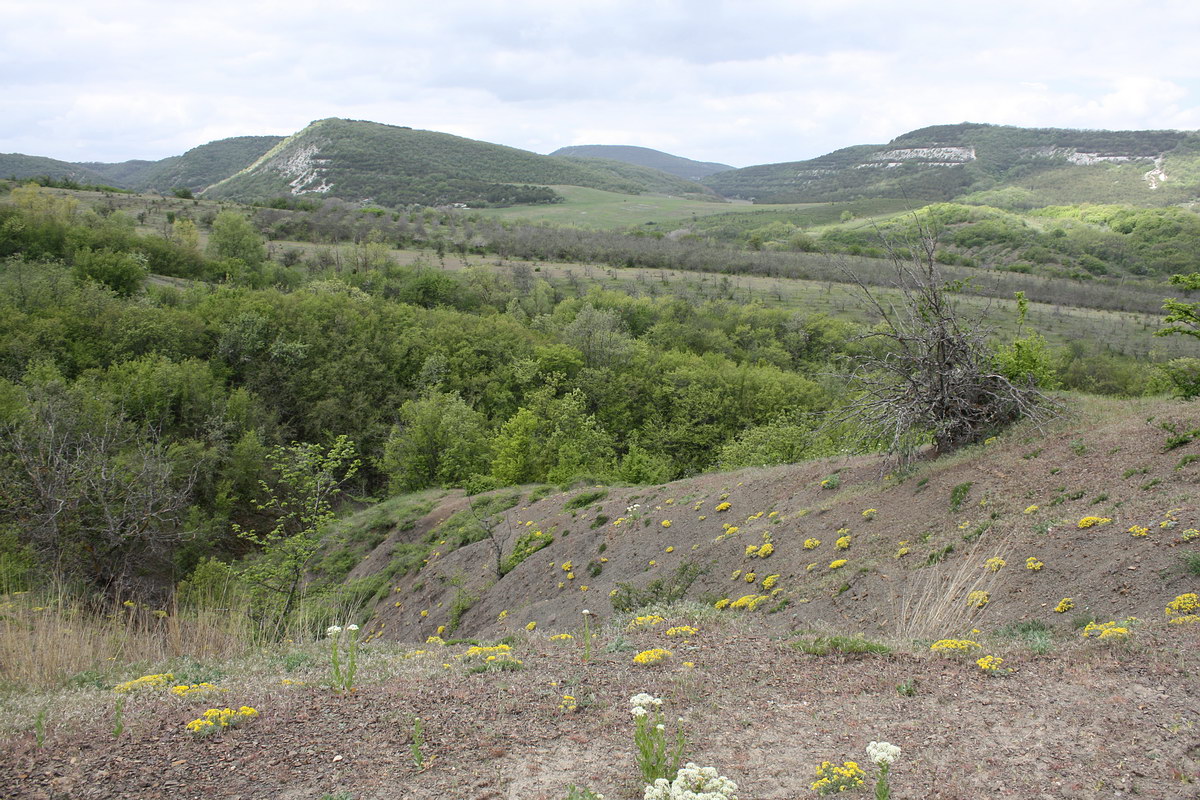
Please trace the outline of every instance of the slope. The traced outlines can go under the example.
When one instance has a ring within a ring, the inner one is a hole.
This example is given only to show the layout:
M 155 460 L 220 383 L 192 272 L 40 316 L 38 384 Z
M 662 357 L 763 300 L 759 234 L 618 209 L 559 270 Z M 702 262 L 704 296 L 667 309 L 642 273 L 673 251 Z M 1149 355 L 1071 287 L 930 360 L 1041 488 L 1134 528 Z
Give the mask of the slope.
M 1029 427 L 1013 430 L 996 441 L 880 479 L 881 461 L 862 457 L 704 475 L 657 487 L 509 490 L 468 512 L 454 499 L 439 524 L 393 531 L 352 572 L 354 578 L 386 573 L 369 629 L 385 637 L 418 642 L 442 629 L 466 636 L 501 636 L 527 626 L 573 627 L 584 607 L 608 616 L 657 602 L 687 598 L 709 606 L 750 596 L 753 608 L 724 613 L 749 614 L 780 630 L 819 629 L 924 640 L 1033 621 L 1049 630 L 1067 631 L 1079 614 L 1100 619 L 1161 617 L 1163 604 L 1182 592 L 1195 591 L 1200 553 L 1200 507 L 1195 490 L 1200 479 L 1200 420 L 1189 406 L 1173 401 L 1114 401 L 1074 398 L 1068 414 L 1043 433 Z M 978 608 L 966 601 L 970 591 L 988 592 L 988 601 Z M 1072 613 L 1054 613 L 1062 597 L 1073 597 Z M 1006 562 L 994 570 L 986 569 L 989 557 Z
M 660 189 L 666 181 L 679 186 L 678 179 L 641 168 L 570 161 L 442 133 L 360 121 L 329 119 L 317 121 L 277 145 L 251 166 L 205 191 L 208 197 L 254 201 L 282 195 L 315 194 L 355 201 L 370 201 L 389 206 L 462 204 L 499 205 L 527 202 L 556 202 L 559 196 L 544 187 L 551 184 L 575 185 L 633 194 Z M 706 194 L 705 188 L 692 185 L 691 190 Z
M 1091 131 L 1023 128 L 972 123 L 928 127 L 904 134 L 885 145 L 862 145 L 846 148 L 806 161 L 761 165 L 714 174 L 703 181 L 727 197 L 752 198 L 759 202 L 800 202 L 853 200 L 871 197 L 903 197 L 916 202 L 932 202 L 1011 186 L 1025 189 L 1033 206 L 1065 202 L 1122 202 L 1140 205 L 1163 205 L 1190 200 L 1200 192 L 1200 134 L 1175 131 Z
M 194 148 L 179 156 L 174 156 L 154 162 L 145 162 L 145 167 L 134 174 L 122 175 L 123 185 L 140 190 L 152 190 L 163 192 L 182 187 L 197 192 L 234 174 L 250 165 L 283 139 L 278 136 L 241 136 L 214 141 Z M 98 170 L 106 165 L 91 165 Z
M 659 170 L 680 177 L 696 181 L 715 173 L 735 169 L 731 166 L 715 162 L 701 162 L 645 147 L 613 145 L 578 145 L 560 148 L 549 155 L 554 156 L 613 160 Z
M 40 177 L 71 180 L 81 184 L 104 184 L 112 182 L 104 174 L 86 165 L 66 162 L 46 157 L 13 153 L 0 155 L 0 177 L 22 179 Z

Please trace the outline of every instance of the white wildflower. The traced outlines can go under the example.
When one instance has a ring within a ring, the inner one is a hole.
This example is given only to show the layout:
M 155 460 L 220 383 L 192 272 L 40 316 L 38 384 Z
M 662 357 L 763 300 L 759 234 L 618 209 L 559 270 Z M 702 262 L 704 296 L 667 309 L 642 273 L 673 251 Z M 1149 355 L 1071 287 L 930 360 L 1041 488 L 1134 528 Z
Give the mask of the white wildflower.
M 737 800 L 737 786 L 735 782 L 720 775 L 714 767 L 700 767 L 690 762 L 679 771 L 674 780 L 669 782 L 665 779 L 657 779 L 653 785 L 647 786 L 644 795 L 644 800 Z
M 341 626 L 334 625 L 327 628 L 326 632 L 328 636 L 333 636 L 339 634 L 342 630 Z
M 347 632 L 348 631 L 353 632 L 359 630 L 359 626 L 355 624 L 351 624 L 346 627 Z
M 866 748 L 869 760 L 878 765 L 887 764 L 891 764 L 900 754 L 901 748 L 886 742 L 879 742 L 871 741 Z

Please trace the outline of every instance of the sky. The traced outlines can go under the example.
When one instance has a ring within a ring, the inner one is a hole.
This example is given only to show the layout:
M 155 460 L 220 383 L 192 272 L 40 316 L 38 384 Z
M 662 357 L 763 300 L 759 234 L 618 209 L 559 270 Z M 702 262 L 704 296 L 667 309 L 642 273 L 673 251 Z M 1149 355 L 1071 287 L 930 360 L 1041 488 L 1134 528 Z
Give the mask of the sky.
M 735 166 L 802 160 L 855 144 L 882 143 L 918 127 L 967 121 L 1026 126 L 1107 129 L 1200 129 L 1200 4 L 1192 0 L 981 0 L 881 2 L 874 0 L 392 0 L 209 0 L 187 3 L 164 0 L 0 0 L 0 150 L 82 162 L 160 159 L 230 135 L 292 134 L 316 118 L 343 117 L 441 131 L 544 153 L 578 144 L 637 145 Z

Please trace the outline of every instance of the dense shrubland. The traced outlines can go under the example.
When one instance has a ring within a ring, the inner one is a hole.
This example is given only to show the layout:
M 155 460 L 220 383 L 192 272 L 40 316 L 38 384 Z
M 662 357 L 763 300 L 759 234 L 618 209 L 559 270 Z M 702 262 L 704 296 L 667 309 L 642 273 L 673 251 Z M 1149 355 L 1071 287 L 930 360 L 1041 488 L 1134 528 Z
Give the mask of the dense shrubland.
M 213 561 L 253 557 L 309 569 L 313 523 L 297 523 L 311 499 L 305 479 L 361 498 L 434 486 L 490 487 L 537 482 L 564 484 L 581 479 L 652 484 L 710 469 L 786 462 L 838 452 L 847 431 L 821 425 L 825 413 L 848 400 L 836 363 L 859 352 L 858 325 L 822 316 L 689 295 L 635 296 L 576 283 L 554 284 L 530 270 L 475 267 L 452 273 L 429 266 L 398 266 L 389 255 L 395 242 L 475 248 L 540 249 L 544 257 L 563 257 L 564 244 L 578 243 L 573 258 L 614 259 L 614 251 L 661 253 L 676 266 L 714 267 L 722 250 L 655 239 L 548 229 L 491 227 L 470 218 L 352 212 L 336 205 L 309 213 L 260 208 L 255 222 L 277 234 L 358 241 L 351 263 L 322 262 L 319 248 L 301 257 L 270 260 L 254 226 L 236 210 L 173 216 L 158 234 L 144 234 L 120 211 L 80 210 L 69 197 L 20 187 L 0 209 L 0 513 L 3 581 L 19 586 L 42 564 L 117 595 L 155 589 Z M 1067 354 L 1034 353 L 1046 383 L 1116 392 L 1145 391 L 1149 372 L 1080 348 Z M 289 463 L 325 463 L 338 442 L 350 470 L 302 479 Z M 1008 349 L 1009 362 L 1025 370 L 1029 356 Z M 192 279 L 173 283 L 148 274 Z

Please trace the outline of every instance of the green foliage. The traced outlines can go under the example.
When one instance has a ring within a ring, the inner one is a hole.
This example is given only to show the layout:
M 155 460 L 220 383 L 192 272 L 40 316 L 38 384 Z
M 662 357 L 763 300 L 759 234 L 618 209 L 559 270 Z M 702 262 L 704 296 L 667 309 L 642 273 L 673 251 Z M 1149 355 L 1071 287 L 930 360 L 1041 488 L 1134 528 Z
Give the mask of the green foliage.
M 891 649 L 885 645 L 856 636 L 830 635 L 832 636 L 819 636 L 790 643 L 793 648 L 805 654 L 820 656 L 826 656 L 835 654 L 852 655 L 862 655 L 871 654 L 880 655 L 890 653 Z
M 973 484 L 972 482 L 966 482 L 952 487 L 949 500 L 949 506 L 951 511 L 956 512 L 960 510 L 962 504 L 965 500 L 971 489 Z
M 431 391 L 420 399 L 405 402 L 400 409 L 400 422 L 393 429 L 385 445 L 381 467 L 390 477 L 392 491 L 419 489 L 434 485 L 461 486 L 473 475 L 485 471 L 489 462 L 489 444 L 484 416 L 470 408 L 457 393 Z
M 555 541 L 553 535 L 537 530 L 523 534 L 517 539 L 509 556 L 502 561 L 501 568 L 501 575 L 508 574 L 527 558 L 534 553 Z
M 580 492 L 568 500 L 564 505 L 564 510 L 570 510 L 582 508 L 605 499 L 609 493 L 607 489 L 597 489 Z
M 219 213 L 213 222 L 208 242 L 208 256 L 215 259 L 240 261 L 247 268 L 257 267 L 266 258 L 261 238 L 246 217 L 234 211 L 226 210 Z
M 272 449 L 270 460 L 276 480 L 275 485 L 262 484 L 265 500 L 257 505 L 259 510 L 275 516 L 274 528 L 262 533 L 235 524 L 237 536 L 258 547 L 258 553 L 240 566 L 239 575 L 248 588 L 253 605 L 252 611 L 262 635 L 271 639 L 282 634 L 299 602 L 310 564 L 321 548 L 321 541 L 334 517 L 332 503 L 345 483 L 354 476 L 361 464 L 355 456 L 355 443 L 341 435 L 327 448 L 314 444 L 300 443 Z
M 0 595 L 29 590 L 38 573 L 38 566 L 36 557 L 32 547 L 21 542 L 15 527 L 7 526 L 0 526 Z
M 928 555 L 925 564 L 929 566 L 935 565 L 943 561 L 953 553 L 955 548 L 953 544 L 949 544 L 941 548 L 933 550 Z
M 139 291 L 148 273 L 146 256 L 140 253 L 127 253 L 108 251 L 79 250 L 75 254 L 73 260 L 75 271 L 80 277 L 93 280 L 106 286 L 121 296 L 130 296 Z
M 472 594 L 463 586 L 458 586 L 452 599 L 450 607 L 447 629 L 448 633 L 454 633 L 461 624 L 462 618 L 479 599 L 477 595 Z
M 701 575 L 706 573 L 707 569 L 695 562 L 689 560 L 682 563 L 669 575 L 656 579 L 640 589 L 622 581 L 616 584 L 616 593 L 611 598 L 613 609 L 618 612 L 628 612 L 653 605 L 667 604 L 682 599 L 694 581 Z
M 621 457 L 616 476 L 622 482 L 635 485 L 643 485 L 663 483 L 673 478 L 673 468 L 671 459 L 663 455 L 652 453 L 635 443 L 630 445 L 625 455 Z
M 533 482 L 568 483 L 577 478 L 598 474 L 604 475 L 611 471 L 614 458 L 612 440 L 600 426 L 595 417 L 585 411 L 586 398 L 578 389 L 558 398 L 545 390 L 534 390 L 529 406 L 520 408 L 500 429 L 495 438 L 492 474 L 501 484 L 517 484 Z
M 844 447 L 845 426 L 817 426 L 807 421 L 797 423 L 782 418 L 744 430 L 731 442 L 723 446 L 720 450 L 717 461 L 722 469 L 731 470 L 754 466 L 769 466 L 792 463 L 834 455 Z
M 1049 347 L 1044 337 L 1037 333 L 1032 333 L 997 348 L 993 358 L 998 371 L 1009 380 L 1018 385 L 1032 385 L 1042 389 L 1050 390 L 1058 388 L 1061 382 Z
M 565 800 L 601 800 L 602 796 L 585 787 L 579 787 L 572 784 L 567 787 L 567 794 Z

